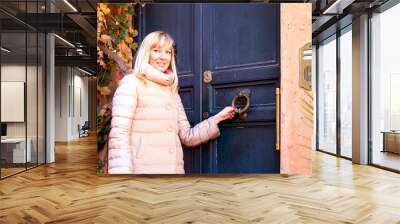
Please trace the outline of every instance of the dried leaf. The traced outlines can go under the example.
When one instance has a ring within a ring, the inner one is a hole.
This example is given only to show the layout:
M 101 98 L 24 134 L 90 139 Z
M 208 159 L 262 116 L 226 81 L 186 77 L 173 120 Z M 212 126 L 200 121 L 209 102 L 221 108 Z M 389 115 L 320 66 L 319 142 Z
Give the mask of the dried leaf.
M 110 95 L 111 93 L 111 92 L 108 86 L 104 86 L 102 87 L 98 87 L 97 89 L 101 95 Z

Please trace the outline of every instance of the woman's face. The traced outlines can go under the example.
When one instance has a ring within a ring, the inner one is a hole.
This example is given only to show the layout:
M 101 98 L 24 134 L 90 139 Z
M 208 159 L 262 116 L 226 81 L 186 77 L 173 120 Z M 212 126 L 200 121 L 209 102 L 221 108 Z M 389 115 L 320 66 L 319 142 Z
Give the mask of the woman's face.
M 150 51 L 150 55 L 149 64 L 151 65 L 158 70 L 162 72 L 166 72 L 169 67 L 171 62 L 172 56 L 172 48 L 165 44 L 165 40 L 157 47 L 151 48 Z

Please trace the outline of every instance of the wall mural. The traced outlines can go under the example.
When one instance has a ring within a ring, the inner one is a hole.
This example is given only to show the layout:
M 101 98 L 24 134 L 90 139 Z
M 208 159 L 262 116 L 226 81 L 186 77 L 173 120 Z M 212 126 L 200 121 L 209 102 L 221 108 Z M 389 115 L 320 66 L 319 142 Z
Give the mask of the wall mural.
M 98 114 L 97 118 L 98 150 L 98 161 L 97 172 L 103 174 L 196 174 L 279 173 L 286 174 L 311 172 L 311 144 L 313 125 L 313 100 L 310 75 L 311 52 L 307 43 L 311 43 L 311 4 L 189 4 L 144 4 L 139 7 L 126 3 L 99 3 L 97 7 L 98 79 Z M 135 9 L 140 12 L 141 29 L 134 28 L 136 16 Z M 144 37 L 139 46 L 135 39 L 138 35 Z M 300 8 L 302 13 L 294 13 Z

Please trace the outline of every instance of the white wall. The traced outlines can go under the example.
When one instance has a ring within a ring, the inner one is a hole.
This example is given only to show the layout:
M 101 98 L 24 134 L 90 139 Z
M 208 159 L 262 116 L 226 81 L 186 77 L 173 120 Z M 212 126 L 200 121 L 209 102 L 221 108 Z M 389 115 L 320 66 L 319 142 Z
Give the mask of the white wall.
M 69 118 L 68 110 L 69 106 L 68 102 L 69 98 L 68 94 L 69 82 L 70 84 L 68 73 L 68 67 L 56 67 L 55 70 L 55 141 L 68 141 L 68 116 Z
M 56 130 L 55 141 L 67 141 L 79 138 L 78 128 L 78 124 L 82 126 L 88 119 L 88 78 L 83 76 L 84 74 L 75 68 L 69 67 L 56 67 L 56 83 L 55 102 Z
M 73 129 L 71 134 L 74 136 L 78 136 L 78 128 L 77 130 L 78 123 L 81 127 L 84 123 L 84 122 L 88 120 L 88 90 L 87 92 L 88 86 L 88 81 L 87 77 L 83 77 L 79 74 L 83 74 L 78 70 L 74 70 L 74 84 L 73 82 L 74 90 L 73 95 L 74 103 L 72 125 Z M 76 76 L 77 71 L 79 75 Z
M 2 65 L 1 68 L 1 80 L 4 81 L 18 81 L 25 82 L 25 75 L 26 73 L 25 68 L 26 70 L 25 65 L 20 65 L 17 64 L 13 65 Z M 8 123 L 7 121 L 7 137 L 25 137 L 25 123 L 23 122 L 12 122 Z M 7 110 L 7 108 L 1 108 L 1 110 Z
M 28 129 L 31 127 L 33 128 L 32 131 L 28 130 L 28 137 L 29 137 L 29 133 L 36 132 L 36 123 L 37 117 L 36 113 L 31 113 L 32 111 L 36 111 L 37 99 L 36 101 L 36 80 L 30 79 L 28 75 L 29 80 L 28 81 L 29 87 L 35 86 L 35 88 L 27 88 L 27 107 L 29 107 L 29 110 L 27 114 L 27 118 L 28 122 L 35 122 L 35 124 L 28 123 Z M 1 81 L 11 81 L 26 82 L 25 77 L 26 73 L 26 69 L 25 65 L 10 64 L 10 65 L 5 64 L 1 66 Z M 7 137 L 25 137 L 25 122 L 7 122 Z M 28 66 L 27 69 L 28 74 L 36 74 L 36 66 Z M 0 108 L 3 110 L 7 110 L 9 108 Z

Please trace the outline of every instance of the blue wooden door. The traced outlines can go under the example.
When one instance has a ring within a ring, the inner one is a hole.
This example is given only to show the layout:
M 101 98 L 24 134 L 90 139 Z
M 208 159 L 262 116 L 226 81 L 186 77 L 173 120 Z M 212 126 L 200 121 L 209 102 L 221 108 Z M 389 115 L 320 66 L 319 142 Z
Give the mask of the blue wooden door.
M 278 4 L 198 4 L 147 4 L 142 10 L 141 30 L 143 35 L 156 30 L 164 30 L 173 36 L 177 44 L 177 56 L 180 86 L 180 93 L 188 118 L 193 125 L 208 117 L 215 114 L 226 106 L 231 105 L 233 98 L 239 94 L 247 94 L 250 100 L 249 110 L 243 118 L 236 117 L 232 120 L 220 124 L 221 136 L 216 140 L 195 148 L 184 148 L 186 173 L 279 173 L 280 163 L 279 151 L 275 149 L 276 126 L 275 117 L 275 88 L 279 87 L 280 69 L 280 17 Z M 203 79 L 206 74 L 208 79 Z

